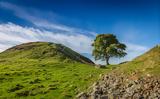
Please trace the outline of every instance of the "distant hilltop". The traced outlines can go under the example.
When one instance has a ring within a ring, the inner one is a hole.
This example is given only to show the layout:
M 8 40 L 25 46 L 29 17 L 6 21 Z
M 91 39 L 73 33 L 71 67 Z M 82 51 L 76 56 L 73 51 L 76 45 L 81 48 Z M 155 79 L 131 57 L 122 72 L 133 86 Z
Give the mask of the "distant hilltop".
M 89 64 L 94 64 L 91 60 L 83 56 L 69 48 L 61 44 L 59 44 L 48 42 L 28 42 L 30 43 L 26 43 L 15 46 L 8 49 L 0 54 L 0 57 L 7 58 L 22 58 L 37 59 L 41 59 L 52 58 L 58 60 L 60 60 L 62 62 L 79 62 Z

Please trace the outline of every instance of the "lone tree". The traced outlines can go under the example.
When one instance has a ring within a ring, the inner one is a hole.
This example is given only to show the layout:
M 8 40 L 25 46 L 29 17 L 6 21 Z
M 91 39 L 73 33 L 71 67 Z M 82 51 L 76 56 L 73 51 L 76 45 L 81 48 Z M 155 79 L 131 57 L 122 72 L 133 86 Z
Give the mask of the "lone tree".
M 127 53 L 125 52 L 126 46 L 125 44 L 121 43 L 117 40 L 116 36 L 112 34 L 100 34 L 98 35 L 97 35 L 95 40 L 94 41 L 92 45 L 94 48 L 92 54 L 94 56 L 95 60 L 100 60 L 104 61 L 105 60 L 107 65 L 109 65 L 109 59 L 112 57 L 124 57 Z

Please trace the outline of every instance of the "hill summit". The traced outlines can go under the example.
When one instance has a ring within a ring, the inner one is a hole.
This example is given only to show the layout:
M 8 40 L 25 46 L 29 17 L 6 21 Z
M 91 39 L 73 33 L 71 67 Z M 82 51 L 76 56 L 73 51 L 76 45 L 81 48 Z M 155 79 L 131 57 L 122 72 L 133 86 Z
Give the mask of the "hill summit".
M 8 49 L 0 54 L 0 57 L 7 58 L 19 58 L 17 59 L 21 58 L 36 59 L 43 59 L 52 58 L 58 60 L 62 62 L 78 62 L 90 64 L 94 64 L 91 60 L 83 56 L 69 48 L 61 44 L 59 44 L 48 42 L 28 42 L 30 43 L 26 43 L 19 45 L 13 47 Z

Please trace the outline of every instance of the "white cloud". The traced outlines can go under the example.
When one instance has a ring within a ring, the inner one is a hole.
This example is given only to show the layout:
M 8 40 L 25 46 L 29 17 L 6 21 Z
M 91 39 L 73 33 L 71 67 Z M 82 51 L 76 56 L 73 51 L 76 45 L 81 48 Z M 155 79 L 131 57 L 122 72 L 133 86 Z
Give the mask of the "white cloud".
M 0 6 L 5 9 L 12 11 L 13 11 L 14 15 L 18 17 L 26 20 L 30 22 L 36 26 L 41 28 L 53 30 L 55 31 L 56 29 L 59 33 L 63 32 L 62 33 L 66 32 L 64 33 L 72 34 L 72 35 L 77 33 L 78 34 L 86 34 L 87 32 L 87 35 L 94 37 L 94 36 L 98 34 L 97 33 L 90 31 L 84 30 L 77 28 L 72 27 L 61 24 L 58 23 L 56 19 L 58 17 L 56 16 L 61 17 L 56 14 L 50 11 L 40 11 L 36 9 L 32 8 L 29 9 L 24 7 L 18 6 L 14 4 L 6 2 L 0 2 Z M 49 17 L 46 18 L 40 16 L 45 16 L 44 15 Z M 54 20 L 49 20 L 49 19 L 53 19 Z
M 28 27 L 23 27 L 12 23 L 9 23 L 5 24 L 0 24 L 0 45 L 1 43 L 1 42 L 8 41 L 17 42 L 16 44 L 25 43 L 23 42 L 40 41 L 45 41 L 52 42 L 61 43 L 81 53 L 90 53 L 91 49 L 91 45 L 90 45 L 92 41 L 92 38 L 89 37 L 81 34 L 72 35 L 64 34 L 55 33 L 50 31 L 42 30 L 37 29 Z M 0 49 L 5 49 L 11 46 L 6 47 L 0 46 L 1 47 Z M 13 44 L 15 45 L 15 43 Z
M 8 40 L 21 43 L 23 42 L 36 41 L 47 41 L 61 43 L 66 45 L 81 53 L 91 53 L 91 44 L 93 37 L 98 34 L 94 32 L 81 29 L 67 26 L 62 24 L 57 23 L 57 22 L 55 23 L 45 18 L 42 18 L 43 15 L 48 16 L 53 19 L 56 15 L 52 12 L 40 11 L 36 9 L 32 8 L 29 9 L 21 6 L 18 6 L 14 4 L 6 2 L 0 2 L 0 6 L 5 9 L 12 11 L 17 17 L 24 19 L 32 23 L 38 27 L 39 28 L 23 27 L 18 25 L 12 24 L 14 23 L 2 24 L 0 26 L 0 35 L 3 40 Z M 57 32 L 52 32 L 55 31 Z
M 0 52 L 1 52 L 8 48 L 9 47 L 11 47 L 11 45 L 8 45 L 0 44 Z
M 32 23 L 37 26 L 47 28 L 48 30 L 48 28 L 52 29 L 51 28 L 59 30 L 67 31 L 71 31 L 72 29 L 72 28 L 62 25 L 58 24 L 54 24 L 52 21 L 52 24 L 49 20 L 48 22 L 48 19 L 42 18 L 41 19 L 42 13 L 43 12 L 43 14 L 46 14 L 46 16 L 50 16 L 50 18 L 54 18 L 54 14 L 52 12 L 41 11 L 37 10 L 32 8 L 28 9 L 24 7 L 18 6 L 14 4 L 6 2 L 0 2 L 0 6 L 5 9 L 12 11 L 14 14 L 14 15 L 18 17 L 26 20 Z

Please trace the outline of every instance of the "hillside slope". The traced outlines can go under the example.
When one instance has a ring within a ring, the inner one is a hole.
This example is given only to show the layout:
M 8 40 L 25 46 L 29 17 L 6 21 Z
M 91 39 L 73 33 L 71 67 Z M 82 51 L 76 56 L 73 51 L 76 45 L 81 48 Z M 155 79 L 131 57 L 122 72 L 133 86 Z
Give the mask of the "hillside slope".
M 123 72 L 125 74 L 126 72 L 127 76 L 129 74 L 133 74 L 131 73 L 136 72 L 140 74 L 141 75 L 148 75 L 146 74 L 157 76 L 155 75 L 159 76 L 160 74 L 160 46 L 158 45 L 156 46 L 147 52 L 140 56 L 136 58 L 132 61 L 125 64 L 120 65 L 120 66 L 117 70 L 116 72 Z
M 99 81 L 95 82 L 90 88 L 88 92 L 89 93 L 80 93 L 77 97 L 85 99 L 115 99 L 113 98 L 118 99 L 160 99 L 160 47 L 158 44 L 157 46 L 153 48 L 149 51 L 138 57 L 133 60 L 133 61 L 122 64 L 118 66 L 117 67 L 117 68 L 109 73 L 102 76 Z
M 16 46 L 9 49 L 1 53 L 0 54 L 0 99 L 71 99 L 75 97 L 75 95 L 81 91 L 86 90 L 87 87 L 93 82 L 97 80 L 99 75 L 108 71 L 110 70 L 108 69 L 100 69 L 94 67 L 92 61 L 91 61 L 87 58 L 68 48 L 62 45 L 52 43 L 42 42 L 30 42 L 32 43 L 27 43 Z
M 46 42 L 29 42 L 31 43 L 26 43 L 19 45 L 13 47 L 8 49 L 0 54 L 0 58 L 10 58 L 14 59 L 12 58 L 20 59 L 24 58 L 33 59 L 44 59 L 51 58 L 61 61 L 69 62 L 73 61 L 78 62 L 92 64 L 94 64 L 91 60 L 83 56 L 69 48 L 61 44 L 52 43 Z

